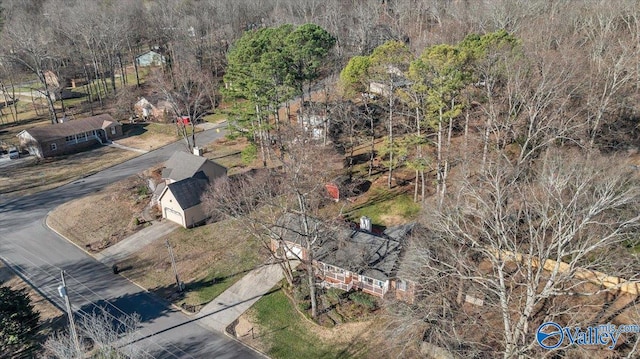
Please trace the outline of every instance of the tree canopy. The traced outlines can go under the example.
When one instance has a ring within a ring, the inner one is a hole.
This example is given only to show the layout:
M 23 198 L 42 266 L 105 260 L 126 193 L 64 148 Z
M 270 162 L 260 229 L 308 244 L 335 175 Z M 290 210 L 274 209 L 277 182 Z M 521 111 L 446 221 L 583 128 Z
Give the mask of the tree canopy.
M 39 314 L 35 311 L 30 299 L 24 290 L 15 290 L 7 286 L 0 286 L 0 356 L 11 355 L 29 348 L 33 345 L 32 341 L 38 328 Z

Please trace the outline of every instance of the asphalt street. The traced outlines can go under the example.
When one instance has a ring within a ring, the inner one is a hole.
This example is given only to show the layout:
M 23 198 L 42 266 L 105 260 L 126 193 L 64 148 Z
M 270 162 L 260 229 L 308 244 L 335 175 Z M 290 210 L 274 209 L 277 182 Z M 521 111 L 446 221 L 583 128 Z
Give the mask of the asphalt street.
M 260 358 L 258 354 L 220 333 L 209 331 L 200 325 L 197 318 L 187 316 L 156 297 L 144 291 L 120 276 L 112 273 L 111 269 L 97 261 L 75 246 L 48 229 L 44 223 L 47 213 L 61 204 L 99 190 L 105 186 L 167 160 L 175 150 L 186 151 L 183 142 L 176 142 L 85 178 L 52 190 L 0 203 L 0 258 L 48 298 L 64 309 L 64 304 L 57 289 L 60 284 L 60 270 L 65 270 L 68 292 L 75 312 L 82 313 L 106 310 L 116 317 L 137 313 L 141 316 L 142 324 L 134 344 L 150 357 L 157 358 Z M 213 129 L 199 133 L 197 140 L 198 144 L 208 143 L 224 135 Z

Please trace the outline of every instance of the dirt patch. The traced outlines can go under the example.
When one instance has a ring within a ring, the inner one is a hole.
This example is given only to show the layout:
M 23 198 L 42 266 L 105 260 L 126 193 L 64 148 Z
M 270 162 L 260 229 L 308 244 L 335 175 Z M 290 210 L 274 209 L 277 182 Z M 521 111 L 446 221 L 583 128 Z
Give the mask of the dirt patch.
M 133 176 L 109 186 L 98 193 L 84 197 L 80 199 L 63 204 L 52 211 L 48 218 L 48 224 L 57 231 L 78 245 L 92 251 L 97 252 L 120 241 L 143 227 L 142 211 L 149 202 L 151 194 L 144 176 Z
M 388 226 L 392 226 L 399 225 L 405 223 L 406 223 L 407 220 L 401 216 L 397 215 L 380 215 L 380 218 L 381 222 Z
M 265 352 L 267 348 L 266 344 L 260 339 L 264 337 L 260 328 L 259 325 L 255 324 L 255 320 L 251 314 L 245 313 L 238 318 L 237 323 L 235 327 L 235 331 L 236 337 L 244 343 L 253 348 L 255 348 L 263 352 Z

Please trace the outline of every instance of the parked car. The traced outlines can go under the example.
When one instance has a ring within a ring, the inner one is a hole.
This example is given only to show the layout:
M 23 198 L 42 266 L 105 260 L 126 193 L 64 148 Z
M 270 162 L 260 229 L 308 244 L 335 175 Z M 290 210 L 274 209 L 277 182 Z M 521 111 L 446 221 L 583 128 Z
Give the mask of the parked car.
M 10 159 L 15 159 L 19 158 L 20 155 L 18 150 L 15 148 L 13 148 L 9 150 L 8 154 Z

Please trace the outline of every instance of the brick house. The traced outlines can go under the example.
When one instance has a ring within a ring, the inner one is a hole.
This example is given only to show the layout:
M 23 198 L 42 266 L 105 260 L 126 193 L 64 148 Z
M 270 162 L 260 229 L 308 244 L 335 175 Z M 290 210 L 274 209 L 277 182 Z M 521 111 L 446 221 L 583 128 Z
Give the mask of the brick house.
M 347 291 L 359 290 L 381 298 L 391 297 L 408 302 L 412 302 L 415 285 L 410 281 L 397 276 L 398 265 L 403 253 L 402 243 L 413 225 L 409 224 L 387 228 L 384 232 L 377 234 L 358 228 L 354 229 L 346 225 L 338 225 L 330 229 L 317 219 L 307 217 L 309 232 L 316 237 L 313 264 L 321 286 L 337 288 Z M 291 259 L 308 260 L 309 256 L 306 249 L 301 216 L 287 214 L 282 217 L 274 230 L 275 234 L 271 242 L 271 249 L 279 256 Z
M 17 136 L 20 142 L 20 147 L 28 150 L 30 154 L 41 158 L 72 154 L 100 144 L 106 143 L 123 135 L 122 125 L 107 114 L 102 114 L 96 116 L 54 124 L 36 127 L 21 131 Z

